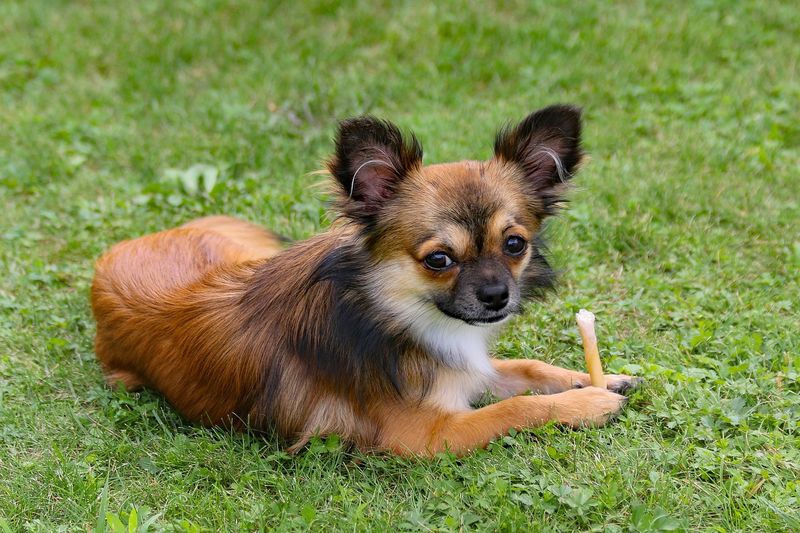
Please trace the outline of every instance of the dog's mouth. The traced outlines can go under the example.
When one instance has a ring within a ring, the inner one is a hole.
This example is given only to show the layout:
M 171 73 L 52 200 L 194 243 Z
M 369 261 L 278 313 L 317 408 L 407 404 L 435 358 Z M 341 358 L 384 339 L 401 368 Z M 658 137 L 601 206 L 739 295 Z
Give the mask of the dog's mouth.
M 465 320 L 468 324 L 479 326 L 486 326 L 501 323 L 508 319 L 512 316 L 512 313 L 506 313 L 506 314 L 494 317 L 482 319 L 470 320 Z
M 437 305 L 440 311 L 447 316 L 464 322 L 470 325 L 479 326 L 487 326 L 500 323 L 511 317 L 514 313 L 510 310 L 491 316 L 470 317 L 459 315 L 442 308 L 443 307 Z

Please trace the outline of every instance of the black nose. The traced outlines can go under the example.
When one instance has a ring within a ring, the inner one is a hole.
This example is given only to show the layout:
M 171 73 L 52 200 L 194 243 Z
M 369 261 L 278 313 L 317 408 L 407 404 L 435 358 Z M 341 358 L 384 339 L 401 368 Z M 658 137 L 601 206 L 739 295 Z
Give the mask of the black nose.
M 482 302 L 486 308 L 493 311 L 497 311 L 503 308 L 507 305 L 509 297 L 508 285 L 499 283 L 484 286 L 478 289 L 477 294 L 478 300 Z

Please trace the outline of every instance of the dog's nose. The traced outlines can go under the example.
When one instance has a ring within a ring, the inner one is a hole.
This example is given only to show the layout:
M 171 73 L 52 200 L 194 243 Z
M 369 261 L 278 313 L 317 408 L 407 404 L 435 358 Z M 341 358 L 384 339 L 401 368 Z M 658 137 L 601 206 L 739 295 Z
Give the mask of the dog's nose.
M 482 286 L 477 292 L 477 297 L 479 301 L 483 303 L 486 308 L 493 311 L 497 311 L 502 309 L 507 305 L 509 298 L 509 292 L 507 284 L 497 283 L 499 284 L 494 284 Z

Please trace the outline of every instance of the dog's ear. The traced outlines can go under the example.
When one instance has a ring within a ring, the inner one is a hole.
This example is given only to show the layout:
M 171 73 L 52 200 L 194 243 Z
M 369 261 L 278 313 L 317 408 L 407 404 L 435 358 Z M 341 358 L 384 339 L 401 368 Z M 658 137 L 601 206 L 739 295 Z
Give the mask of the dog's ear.
M 397 186 L 409 172 L 421 165 L 422 159 L 422 148 L 413 134 L 405 138 L 395 124 L 369 116 L 347 119 L 340 123 L 336 140 L 336 152 L 328 162 L 328 170 L 340 185 L 342 197 L 339 205 L 347 217 L 366 223 L 370 221 L 388 198 L 395 192 Z
M 494 147 L 495 157 L 504 161 L 518 164 L 524 172 L 526 183 L 541 201 L 544 215 L 554 214 L 567 188 L 567 183 L 583 157 L 583 153 L 580 146 L 581 136 L 581 111 L 578 107 L 567 105 L 553 105 L 532 113 L 518 124 L 505 127 L 497 134 Z

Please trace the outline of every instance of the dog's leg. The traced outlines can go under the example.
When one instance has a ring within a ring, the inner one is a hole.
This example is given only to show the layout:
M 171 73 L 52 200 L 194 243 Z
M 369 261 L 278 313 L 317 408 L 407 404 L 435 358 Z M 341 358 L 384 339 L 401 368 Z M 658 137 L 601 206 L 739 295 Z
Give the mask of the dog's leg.
M 510 429 L 519 429 L 538 426 L 553 421 L 575 428 L 603 425 L 622 408 L 627 398 L 607 390 L 594 387 L 570 390 L 558 394 L 539 396 L 516 396 L 476 410 L 455 412 L 399 410 L 388 415 L 383 430 L 383 446 L 399 454 L 413 454 L 432 455 L 445 449 L 460 455 L 485 446 L 494 438 L 508 433 Z
M 551 394 L 565 391 L 575 388 L 582 388 L 590 385 L 589 374 L 557 367 L 537 360 L 505 360 L 493 359 L 492 363 L 498 376 L 491 390 L 494 395 L 500 398 L 506 398 L 524 393 L 528 391 L 541 394 Z M 643 379 L 624 375 L 618 375 L 610 374 L 605 376 L 608 389 L 618 393 L 622 393 L 639 385 Z

